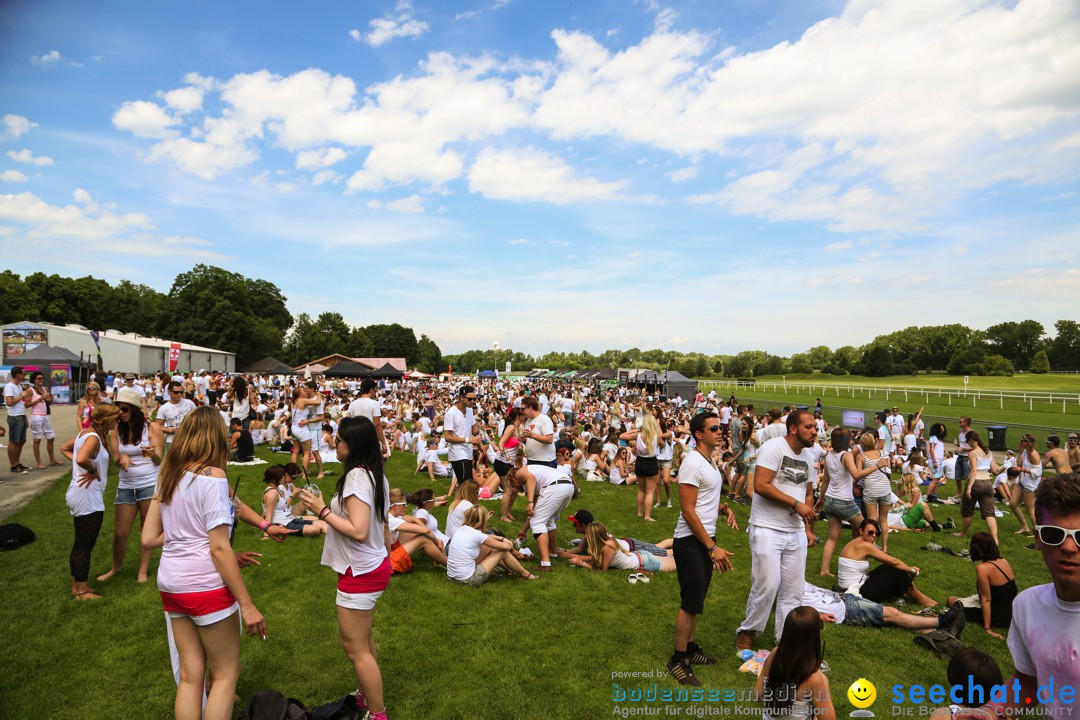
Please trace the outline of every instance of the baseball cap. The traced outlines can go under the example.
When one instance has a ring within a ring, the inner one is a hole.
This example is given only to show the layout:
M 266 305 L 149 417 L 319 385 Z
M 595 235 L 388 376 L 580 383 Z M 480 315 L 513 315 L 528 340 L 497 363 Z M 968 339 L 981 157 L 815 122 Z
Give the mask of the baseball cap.
M 583 525 L 590 525 L 593 521 L 593 516 L 590 511 L 583 509 L 579 509 L 573 514 L 567 517 L 573 523 L 577 523 Z
M 1080 439 L 1080 437 L 1077 433 L 1073 432 L 1072 432 L 1068 434 L 1067 438 L 1071 440 L 1076 439 Z

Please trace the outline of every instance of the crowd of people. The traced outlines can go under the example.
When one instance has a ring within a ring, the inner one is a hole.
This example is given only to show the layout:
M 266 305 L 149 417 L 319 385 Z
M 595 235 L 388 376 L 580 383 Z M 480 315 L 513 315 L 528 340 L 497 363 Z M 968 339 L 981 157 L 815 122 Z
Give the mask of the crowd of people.
M 827 681 L 812 651 L 822 621 L 869 627 L 888 625 L 958 637 L 966 622 L 978 623 L 993 637 L 1008 629 L 1018 679 L 1026 688 L 1048 672 L 1076 680 L 1078 675 L 1034 648 L 1038 612 L 1069 618 L 1080 600 L 1080 448 L 1074 434 L 1038 453 L 1031 435 L 999 463 L 965 417 L 954 442 L 943 422 L 925 428 L 921 414 L 879 413 L 874 429 L 829 428 L 819 407 L 757 409 L 713 393 L 667 398 L 610 387 L 515 381 L 393 381 L 199 374 L 91 381 L 77 409 L 78 435 L 61 450 L 74 469 L 67 497 L 76 533 L 70 559 L 73 596 L 84 601 L 101 597 L 88 584 L 90 556 L 102 523 L 108 463 L 119 465 L 112 564 L 99 583 L 119 574 L 137 511 L 143 527 L 138 581 L 146 581 L 154 549 L 163 548 L 157 572 L 177 679 L 176 717 L 228 717 L 239 668 L 238 622 L 258 636 L 266 630 L 237 570 L 251 559 L 232 551 L 227 539 L 237 518 L 278 541 L 291 534 L 325 538 L 322 561 L 338 573 L 336 600 L 342 645 L 356 672 L 358 701 L 378 720 L 386 714 L 371 625 L 374 608 L 392 575 L 409 572 L 418 552 L 443 568 L 449 581 L 475 587 L 500 574 L 534 581 L 560 561 L 597 570 L 629 571 L 632 583 L 666 571 L 676 573 L 681 597 L 668 671 L 679 684 L 700 685 L 693 666 L 717 662 L 698 642 L 698 627 L 714 572 L 733 572 L 733 555 L 721 546 L 722 533 L 739 531 L 733 504 L 749 504 L 750 590 L 742 622 L 734 630 L 734 649 L 751 650 L 773 619 L 776 643 L 758 690 L 792 687 L 807 713 Z M 956 530 L 934 518 L 934 503 L 959 503 L 965 537 L 978 510 L 985 527 L 970 538 L 976 592 L 951 596 L 940 614 L 908 614 L 884 604 L 903 597 L 928 609 L 940 604 L 915 587 L 921 570 L 888 552 L 889 532 Z M 670 537 L 651 541 L 622 536 L 581 508 L 569 517 L 579 538 L 567 548 L 559 546 L 558 521 L 588 482 L 637 487 L 625 496 L 644 523 L 677 504 Z M 1019 593 L 1013 566 L 1001 555 L 995 498 L 1006 499 L 1022 533 L 1034 534 L 1055 583 Z M 241 503 L 223 477 L 228 461 L 247 462 L 261 442 L 289 455 L 289 461 L 266 468 L 261 514 Z M 405 453 L 433 487 L 406 495 L 386 479 L 383 465 L 394 453 Z M 820 573 L 831 590 L 806 581 L 807 547 L 818 543 L 818 521 L 828 521 Z M 9 409 L 43 394 L 20 389 L 15 374 L 4 395 Z M 499 520 L 520 528 L 514 537 L 493 527 L 485 501 L 498 502 Z M 326 476 L 336 484 L 327 498 L 311 481 Z M 444 504 L 448 510 L 443 530 L 430 510 Z M 791 706 L 765 702 L 774 717 Z M 207 664 L 213 683 L 203 687 Z M 337 474 L 323 464 L 342 463 Z

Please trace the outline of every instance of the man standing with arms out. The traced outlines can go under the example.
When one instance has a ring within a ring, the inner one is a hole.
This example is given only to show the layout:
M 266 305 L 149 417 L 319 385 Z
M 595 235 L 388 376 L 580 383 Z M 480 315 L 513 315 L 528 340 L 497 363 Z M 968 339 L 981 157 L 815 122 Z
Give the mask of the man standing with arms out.
M 476 401 L 476 392 L 472 386 L 465 385 L 460 388 L 458 400 L 445 413 L 443 429 L 443 437 L 448 445 L 448 456 L 455 478 L 449 491 L 452 496 L 457 484 L 472 480 L 472 461 L 473 445 L 479 445 L 482 439 L 478 436 L 473 438 L 472 431 L 475 422 L 473 407 Z
M 800 605 L 804 584 L 809 524 L 815 519 L 811 478 L 811 465 L 815 460 L 809 451 L 816 441 L 816 426 L 813 415 L 809 411 L 796 409 L 790 412 L 786 425 L 789 435 L 764 443 L 758 454 L 749 529 L 752 569 L 752 584 L 746 607 L 746 616 L 736 635 L 737 650 L 749 649 L 755 635 L 764 632 L 775 599 L 776 604 L 775 631 L 777 644 L 782 636 L 784 619 L 791 610 Z
M 525 448 L 528 465 L 545 465 L 552 468 L 556 467 L 556 449 L 554 445 L 554 427 L 550 417 L 542 413 L 539 401 L 533 395 L 522 398 L 522 410 L 526 420 L 519 436 L 526 441 Z
M 155 422 L 162 426 L 167 450 L 170 446 L 177 429 L 188 413 L 196 408 L 194 402 L 183 397 L 182 384 L 176 381 L 170 381 L 167 390 L 168 400 L 159 408 Z
M 1010 690 L 1007 700 L 1015 708 L 1030 712 L 1036 702 L 1043 703 L 1045 716 L 1067 717 L 1076 705 L 1080 679 L 1080 665 L 1075 654 L 1080 646 L 1080 476 L 1073 474 L 1044 477 L 1036 491 L 1034 512 L 1036 541 L 1053 583 L 1031 587 L 1020 593 L 1013 602 L 1013 617 L 1008 636 L 1008 645 L 1016 671 L 1006 684 Z M 1013 681 L 1018 681 L 1020 688 L 1017 699 L 1012 696 Z M 1039 686 L 1054 687 L 1049 694 Z
M 22 449 L 25 443 L 28 425 L 25 402 L 31 397 L 32 391 L 29 387 L 25 388 L 20 387 L 24 377 L 24 369 L 20 366 L 14 366 L 11 371 L 11 379 L 4 387 L 4 399 L 8 415 L 7 419 L 9 443 L 7 449 L 11 473 L 28 473 L 30 469 L 21 464 L 20 459 Z
M 705 412 L 694 415 L 690 423 L 690 433 L 697 447 L 687 455 L 679 467 L 678 488 L 681 508 L 672 547 L 680 589 L 680 608 L 677 614 L 674 651 L 667 665 L 667 670 L 681 684 L 698 686 L 702 685 L 691 668 L 695 664 L 715 664 L 716 660 L 704 652 L 694 639 L 698 617 L 703 613 L 705 600 L 714 569 L 722 573 L 732 569 L 730 558 L 733 554 L 720 547 L 715 540 L 717 521 L 721 511 L 732 529 L 738 529 L 734 514 L 727 504 L 719 504 L 722 493 L 722 474 L 712 458 L 722 439 L 721 425 L 715 413 Z
M 1053 469 L 1056 474 L 1060 475 L 1069 473 L 1071 469 L 1068 454 L 1065 450 L 1060 447 L 1060 438 L 1055 435 L 1049 435 L 1046 442 L 1047 446 L 1047 451 L 1043 456 L 1043 465 L 1044 467 Z
M 349 405 L 348 412 L 349 417 L 367 417 L 375 427 L 384 456 L 388 458 L 390 454 L 390 443 L 385 434 L 381 418 L 382 413 L 380 404 L 375 398 L 377 387 L 376 383 L 371 378 L 365 378 L 362 382 L 360 388 L 361 397 L 355 400 Z

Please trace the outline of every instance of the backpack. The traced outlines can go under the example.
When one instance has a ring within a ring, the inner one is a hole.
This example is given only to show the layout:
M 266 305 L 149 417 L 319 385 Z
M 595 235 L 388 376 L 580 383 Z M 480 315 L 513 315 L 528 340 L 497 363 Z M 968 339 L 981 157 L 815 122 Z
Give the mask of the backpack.
M 9 524 L 0 525 L 0 550 L 4 551 L 17 549 L 22 546 L 33 542 L 36 538 L 35 533 L 30 529 L 24 526 L 13 523 Z
M 966 646 L 953 636 L 942 630 L 935 630 L 929 633 L 916 635 L 913 639 L 914 643 L 935 653 L 938 658 L 952 657 L 957 652 Z
M 357 698 L 350 694 L 338 700 L 312 709 L 310 715 L 311 720 L 359 720 L 362 715 L 357 702 Z
M 249 720 L 310 720 L 310 716 L 303 704 L 292 698 L 287 698 L 275 690 L 264 690 L 252 696 L 245 707 L 245 717 Z

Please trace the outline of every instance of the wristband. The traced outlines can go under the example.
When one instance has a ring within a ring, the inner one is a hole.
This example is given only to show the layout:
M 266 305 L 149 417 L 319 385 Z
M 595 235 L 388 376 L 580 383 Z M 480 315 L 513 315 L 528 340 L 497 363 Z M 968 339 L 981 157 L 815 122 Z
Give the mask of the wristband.
M 711 554 L 718 546 L 718 544 L 714 542 L 713 546 L 709 549 L 709 553 Z
M 318 515 L 319 520 L 324 520 L 326 516 L 330 513 L 331 510 L 329 506 L 324 506 L 323 511 L 322 509 Z
M 800 501 L 796 500 L 795 500 L 789 511 L 789 514 L 794 515 L 796 512 L 797 507 Z
M 259 526 L 261 531 L 266 532 L 267 530 L 272 524 L 270 521 L 265 521 Z

